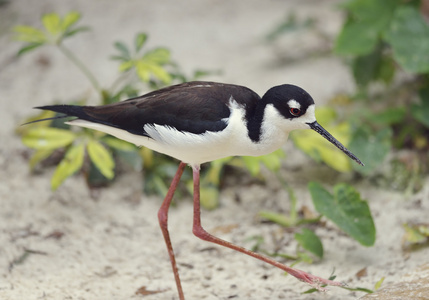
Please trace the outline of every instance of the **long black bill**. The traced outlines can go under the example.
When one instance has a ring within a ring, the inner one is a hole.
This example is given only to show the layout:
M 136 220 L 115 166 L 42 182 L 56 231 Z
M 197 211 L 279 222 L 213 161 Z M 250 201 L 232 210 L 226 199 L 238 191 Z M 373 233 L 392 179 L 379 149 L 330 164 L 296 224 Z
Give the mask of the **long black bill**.
M 365 165 L 352 153 L 343 145 L 319 124 L 316 121 L 312 123 L 307 123 L 310 127 L 310 128 L 314 130 L 325 138 L 346 154 L 348 156 L 359 164 L 363 166 Z

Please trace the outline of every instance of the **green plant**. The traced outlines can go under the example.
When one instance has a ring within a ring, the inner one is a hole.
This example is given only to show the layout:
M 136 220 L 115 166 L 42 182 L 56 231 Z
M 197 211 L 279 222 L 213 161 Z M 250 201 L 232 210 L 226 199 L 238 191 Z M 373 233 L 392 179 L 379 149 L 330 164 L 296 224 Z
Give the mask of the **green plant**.
M 429 126 L 429 45 L 429 26 L 425 19 L 423 6 L 428 1 L 374 0 L 347 0 L 339 6 L 348 16 L 334 43 L 334 53 L 345 58 L 349 63 L 358 88 L 356 94 L 336 97 L 331 101 L 338 109 L 319 108 L 316 112 L 319 121 L 336 135 L 343 143 L 365 163 L 365 168 L 358 167 L 332 154 L 330 146 L 325 146 L 319 137 L 311 132 L 290 135 L 295 145 L 317 161 L 323 162 L 341 172 L 355 171 L 365 176 L 376 175 L 383 165 L 388 154 L 392 149 L 409 148 L 419 151 L 421 155 L 415 157 L 416 162 L 404 168 L 405 176 L 411 179 L 405 189 L 411 191 L 419 188 L 418 175 L 429 170 L 425 164 L 420 164 L 416 161 L 427 161 Z M 298 30 L 314 30 L 316 20 L 299 20 L 290 14 L 288 19 L 275 29 L 267 38 L 279 38 L 283 34 Z
M 19 128 L 23 143 L 29 147 L 36 150 L 30 160 L 31 169 L 57 152 L 64 153 L 52 177 L 51 183 L 52 189 L 57 189 L 65 179 L 82 169 L 90 186 L 101 184 L 113 179 L 118 158 L 128 163 L 137 170 L 141 170 L 143 163 L 147 166 L 156 166 L 155 170 L 156 176 L 148 176 L 148 186 L 160 187 L 157 183 L 172 174 L 162 172 L 164 164 L 173 164 L 172 160 L 161 160 L 159 156 L 148 154 L 147 150 L 140 149 L 131 144 L 99 132 L 83 129 L 71 130 L 69 126 L 55 119 L 55 114 L 48 112 L 44 112 L 27 120 L 29 122 L 45 118 L 50 120 Z M 50 45 L 55 47 L 69 59 L 87 78 L 99 97 L 101 104 L 115 103 L 123 98 L 136 96 L 138 92 L 136 74 L 139 81 L 152 87 L 160 87 L 164 85 L 186 80 L 185 75 L 181 73 L 178 65 L 171 60 L 170 50 L 162 47 L 146 51 L 144 47 L 148 37 L 145 33 L 138 33 L 135 38 L 133 47 L 129 47 L 122 42 L 115 42 L 114 46 L 119 53 L 111 58 L 119 61 L 120 76 L 109 89 L 102 88 L 94 75 L 78 57 L 63 44 L 64 40 L 73 36 L 78 33 L 89 30 L 88 26 L 76 26 L 81 16 L 76 12 L 71 12 L 62 17 L 55 13 L 43 15 L 41 19 L 45 29 L 39 29 L 28 26 L 18 26 L 14 27 L 15 39 L 27 43 L 19 50 L 18 55 L 22 55 L 42 46 Z M 201 76 L 208 72 L 198 71 L 193 76 Z M 84 104 L 86 100 L 84 99 L 75 103 Z M 163 190 L 154 188 L 157 193 Z M 160 164 L 152 161 L 157 159 Z
M 250 238 L 255 242 L 253 250 L 262 252 L 270 256 L 279 257 L 293 261 L 292 266 L 302 262 L 307 263 L 313 263 L 314 259 L 323 259 L 324 251 L 323 244 L 320 238 L 310 228 L 320 223 L 322 218 L 327 218 L 337 225 L 340 229 L 364 246 L 372 246 L 375 241 L 375 227 L 367 201 L 361 199 L 359 194 L 352 186 L 345 184 L 338 184 L 333 188 L 334 192 L 331 194 L 319 184 L 315 182 L 310 182 L 309 189 L 312 197 L 313 203 L 319 215 L 306 211 L 308 212 L 299 215 L 296 210 L 295 204 L 291 208 L 290 216 L 268 211 L 260 212 L 261 217 L 285 227 L 294 227 L 301 230 L 293 235 L 297 243 L 296 251 L 294 255 L 267 251 L 263 248 L 264 239 L 258 236 Z M 361 287 L 341 287 L 350 291 L 372 293 L 379 288 L 384 280 L 383 276 L 374 286 L 373 290 Z M 303 294 L 307 294 L 317 292 L 317 289 L 312 288 L 303 292 Z M 335 280 L 336 276 L 331 274 L 329 280 Z M 292 199 L 296 198 L 295 197 L 292 190 Z M 413 238 L 417 235 L 413 232 Z
M 424 11 L 421 7 L 424 1 L 376 0 L 353 0 L 344 2 L 340 7 L 347 13 L 347 19 L 335 42 L 334 52 L 349 59 L 353 75 L 359 89 L 357 95 L 352 98 L 356 104 L 360 106 L 359 112 L 354 112 L 357 128 L 354 133 L 350 147 L 356 154 L 368 157 L 371 166 L 368 170 L 374 170 L 383 160 L 388 148 L 411 148 L 426 153 L 429 148 L 427 137 L 429 133 L 429 51 L 429 26 L 425 20 Z M 379 141 L 378 145 L 367 145 L 367 150 L 360 146 L 363 140 L 373 140 Z M 427 171 L 418 164 L 413 168 L 412 173 Z M 374 92 L 374 86 L 384 84 L 380 92 Z M 418 159 L 426 160 L 424 155 Z M 415 176 L 411 174 L 410 179 Z
M 328 218 L 336 224 L 346 233 L 352 237 L 361 244 L 365 246 L 372 246 L 375 242 L 375 227 L 368 204 L 367 202 L 361 199 L 359 194 L 352 186 L 345 184 L 338 184 L 333 188 L 334 192 L 332 195 L 319 184 L 311 181 L 309 188 L 316 210 L 321 214 Z
M 372 246 L 375 242 L 375 227 L 367 201 L 361 199 L 359 193 L 351 186 L 343 183 L 336 185 L 333 189 L 335 193 L 332 194 L 316 182 L 310 182 L 309 188 L 314 205 L 319 215 L 316 215 L 312 213 L 308 216 L 298 214 L 296 206 L 296 201 L 294 193 L 290 189 L 291 207 L 290 215 L 288 216 L 274 212 L 264 211 L 260 212 L 261 217 L 285 227 L 294 227 L 301 228 L 301 233 L 295 233 L 294 237 L 298 244 L 304 251 L 297 250 L 296 257 L 288 256 L 289 259 L 293 259 L 298 262 L 303 261 L 309 263 L 313 262 L 306 252 L 310 253 L 320 259 L 323 259 L 323 244 L 316 234 L 305 226 L 309 224 L 317 224 L 324 217 L 329 219 L 339 227 L 344 232 L 364 246 Z

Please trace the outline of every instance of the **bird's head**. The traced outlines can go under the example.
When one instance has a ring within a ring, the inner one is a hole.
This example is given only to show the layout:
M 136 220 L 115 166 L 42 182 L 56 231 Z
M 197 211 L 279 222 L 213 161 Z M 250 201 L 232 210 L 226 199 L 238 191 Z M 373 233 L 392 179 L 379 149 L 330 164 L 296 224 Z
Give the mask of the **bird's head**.
M 273 110 L 272 115 L 278 115 L 276 123 L 286 131 L 289 132 L 296 129 L 311 129 L 315 131 L 337 147 L 348 156 L 362 166 L 365 165 L 352 153 L 317 122 L 315 115 L 315 104 L 313 98 L 303 89 L 297 86 L 288 84 L 283 84 L 285 85 L 276 86 L 267 91 L 263 97 L 266 101 L 268 110 Z

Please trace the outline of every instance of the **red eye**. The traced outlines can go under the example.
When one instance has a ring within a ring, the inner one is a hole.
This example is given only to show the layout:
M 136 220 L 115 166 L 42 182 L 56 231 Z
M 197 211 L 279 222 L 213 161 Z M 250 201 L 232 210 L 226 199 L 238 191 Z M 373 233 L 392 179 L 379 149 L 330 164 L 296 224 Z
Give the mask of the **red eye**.
M 290 113 L 294 116 L 299 116 L 301 114 L 301 110 L 297 108 L 290 108 Z

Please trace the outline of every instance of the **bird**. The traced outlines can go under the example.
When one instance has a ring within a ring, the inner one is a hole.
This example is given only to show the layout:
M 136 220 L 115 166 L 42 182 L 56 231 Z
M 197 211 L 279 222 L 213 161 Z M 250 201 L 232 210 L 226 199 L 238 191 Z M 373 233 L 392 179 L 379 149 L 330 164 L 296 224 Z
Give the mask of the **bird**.
M 168 212 L 175 191 L 186 166 L 191 166 L 193 175 L 193 234 L 203 240 L 217 244 L 245 254 L 272 265 L 284 271 L 319 290 L 324 291 L 326 285 L 342 287 L 343 283 L 322 278 L 291 267 L 212 235 L 202 227 L 200 215 L 200 168 L 201 164 L 229 156 L 261 156 L 277 150 L 286 142 L 291 131 L 301 129 L 310 129 L 316 131 L 354 161 L 363 166 L 362 162 L 318 123 L 315 116 L 315 101 L 304 89 L 292 84 L 284 84 L 272 87 L 261 97 L 251 89 L 240 85 L 203 81 L 192 81 L 165 87 L 134 98 L 111 104 L 97 106 L 51 105 L 34 107 L 38 109 L 47 110 L 62 114 L 54 118 L 75 117 L 65 123 L 100 131 L 137 145 L 146 147 L 181 161 L 158 213 L 159 223 L 166 245 L 180 300 L 185 298 L 173 249 L 168 228 Z

